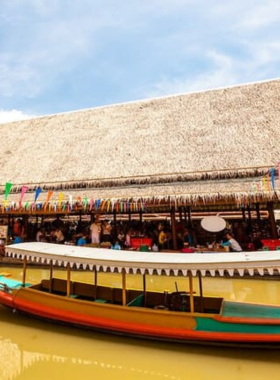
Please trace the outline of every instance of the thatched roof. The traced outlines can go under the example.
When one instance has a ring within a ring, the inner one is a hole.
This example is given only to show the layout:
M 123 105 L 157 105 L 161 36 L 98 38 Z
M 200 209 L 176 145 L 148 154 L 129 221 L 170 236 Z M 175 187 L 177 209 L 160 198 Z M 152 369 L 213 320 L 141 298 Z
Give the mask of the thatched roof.
M 54 115 L 0 125 L 2 144 L 0 184 L 3 194 L 6 181 L 13 184 L 12 192 L 20 192 L 22 185 L 27 185 L 32 194 L 38 185 L 45 191 L 53 189 L 57 192 L 77 194 L 91 198 L 114 199 L 164 197 L 183 197 L 185 201 L 194 201 L 200 196 L 204 199 L 215 199 L 223 196 L 236 198 L 249 193 L 253 196 L 257 194 L 271 198 L 276 193 L 269 188 L 260 188 L 254 185 L 273 167 L 278 164 L 280 148 L 280 79 L 197 93 L 173 96 Z M 19 199 L 16 195 L 12 199 Z

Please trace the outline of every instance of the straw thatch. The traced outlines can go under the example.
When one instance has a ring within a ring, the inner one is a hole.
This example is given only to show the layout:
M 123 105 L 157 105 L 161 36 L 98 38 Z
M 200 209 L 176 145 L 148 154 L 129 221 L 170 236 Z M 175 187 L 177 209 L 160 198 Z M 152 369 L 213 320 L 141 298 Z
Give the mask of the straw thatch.
M 264 82 L 191 94 L 187 94 L 48 116 L 35 119 L 0 125 L 2 140 L 2 147 L 0 181 L 3 194 L 6 181 L 13 184 L 12 192 L 20 192 L 22 185 L 28 185 L 29 191 L 33 192 L 38 185 L 45 191 L 51 189 L 95 198 L 112 199 L 166 197 L 170 196 L 183 197 L 184 201 L 193 202 L 199 197 L 206 200 L 227 197 L 239 198 L 244 193 L 253 196 L 257 194 L 271 198 L 278 193 L 278 189 L 253 188 L 253 182 L 257 181 L 278 163 L 280 148 L 280 79 Z

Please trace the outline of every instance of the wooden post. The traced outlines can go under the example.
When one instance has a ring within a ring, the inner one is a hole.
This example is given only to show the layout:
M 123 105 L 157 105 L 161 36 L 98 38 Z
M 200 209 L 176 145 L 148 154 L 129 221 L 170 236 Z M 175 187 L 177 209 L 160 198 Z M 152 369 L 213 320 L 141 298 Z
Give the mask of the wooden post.
M 143 305 L 144 303 L 144 307 L 146 307 L 146 276 L 147 275 L 143 274 L 143 288 L 144 300 Z
M 200 312 L 203 312 L 204 311 L 203 298 L 203 292 L 202 281 L 202 277 L 201 272 L 198 272 L 199 286 L 200 302 Z
M 192 224 L 191 213 L 191 208 L 192 207 L 188 206 L 188 224 L 190 228 L 192 228 Z
M 181 224 L 182 221 L 182 208 L 180 205 L 179 210 L 179 218 Z
M 53 262 L 51 259 L 50 264 L 50 280 L 49 289 L 49 293 L 52 293 L 53 275 Z
M 246 222 L 245 208 L 243 207 L 241 207 L 242 214 L 243 222 Z
M 122 305 L 125 306 L 126 306 L 126 276 L 125 269 L 123 269 L 122 272 Z
M 248 228 L 250 234 L 252 231 L 252 222 L 251 213 L 251 209 L 249 205 L 247 206 L 248 216 Z
M 27 262 L 27 259 L 25 255 L 23 262 L 23 273 L 22 282 L 22 286 L 25 287 L 26 279 Z
M 257 221 L 259 223 L 261 219 L 260 214 L 260 206 L 259 208 L 260 204 L 257 202 L 255 205 L 256 207 Z
M 190 312 L 194 313 L 194 298 L 193 293 L 194 295 L 193 290 L 193 279 L 192 274 L 193 273 L 189 272 L 189 284 L 190 300 Z
M 267 203 L 267 207 L 269 215 L 269 220 L 271 228 L 271 233 L 272 239 L 277 239 L 278 237 L 277 227 L 275 219 L 273 203 L 272 201 L 271 201 Z
M 184 217 L 185 225 L 187 222 L 187 214 L 186 207 L 184 207 Z
M 176 250 L 177 248 L 177 241 L 176 226 L 176 222 L 175 209 L 173 205 L 171 208 L 171 227 L 172 233 L 173 249 Z
M 70 267 L 70 263 L 68 263 L 67 266 L 67 297 L 71 296 L 70 295 L 70 283 L 71 285 L 70 280 L 71 274 Z
M 94 268 L 94 286 L 95 284 L 94 293 L 94 299 L 98 298 L 97 297 L 97 287 L 98 289 L 97 280 L 98 282 L 97 275 L 97 270 L 95 266 Z

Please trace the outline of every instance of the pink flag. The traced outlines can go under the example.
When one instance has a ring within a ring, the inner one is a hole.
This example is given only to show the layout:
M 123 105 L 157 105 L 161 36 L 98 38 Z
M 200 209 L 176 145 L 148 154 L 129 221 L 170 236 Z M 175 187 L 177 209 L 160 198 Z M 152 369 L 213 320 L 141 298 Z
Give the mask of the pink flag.
M 22 186 L 21 193 L 19 201 L 20 208 L 21 206 L 21 204 L 24 196 L 28 189 L 28 186 Z

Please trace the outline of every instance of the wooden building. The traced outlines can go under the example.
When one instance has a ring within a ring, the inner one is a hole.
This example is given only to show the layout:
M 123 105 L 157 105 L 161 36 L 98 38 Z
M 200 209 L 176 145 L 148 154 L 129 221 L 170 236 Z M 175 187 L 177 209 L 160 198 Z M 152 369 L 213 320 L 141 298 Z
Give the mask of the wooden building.
M 0 125 L 2 145 L 0 180 L 0 208 L 3 216 L 85 213 L 115 214 L 158 212 L 208 212 L 241 210 L 243 213 L 252 210 L 258 214 L 263 210 L 268 210 L 272 223 L 272 237 L 276 233 L 272 210 L 277 207 L 280 190 L 278 175 L 278 164 L 280 156 L 280 79 L 207 91 L 152 99 L 52 115 Z

